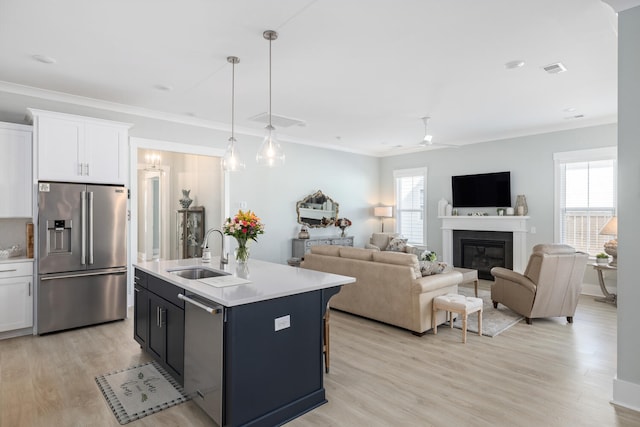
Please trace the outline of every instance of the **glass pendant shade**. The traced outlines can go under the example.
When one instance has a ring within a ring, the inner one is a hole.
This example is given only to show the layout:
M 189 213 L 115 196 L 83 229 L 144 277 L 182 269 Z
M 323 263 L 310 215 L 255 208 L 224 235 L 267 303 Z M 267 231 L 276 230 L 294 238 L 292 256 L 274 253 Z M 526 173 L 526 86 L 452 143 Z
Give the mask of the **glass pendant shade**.
M 242 160 L 238 150 L 235 138 L 231 137 L 227 146 L 225 154 L 223 158 L 223 166 L 224 170 L 228 171 L 233 172 L 241 171 L 245 169 L 245 164 Z
M 263 33 L 263 37 L 269 41 L 269 108 L 268 112 L 269 118 L 269 124 L 265 127 L 266 135 L 256 155 L 256 161 L 259 166 L 276 167 L 283 166 L 285 161 L 285 155 L 276 137 L 275 129 L 272 125 L 272 78 L 271 74 L 272 64 L 272 56 L 271 49 L 272 41 L 276 40 L 278 36 L 277 32 L 272 30 L 268 30 Z
M 235 172 L 245 170 L 245 165 L 241 158 L 237 148 L 237 141 L 234 136 L 235 112 L 235 65 L 240 62 L 239 58 L 234 56 L 227 57 L 227 61 L 232 64 L 232 76 L 231 123 L 231 137 L 229 138 L 227 146 L 222 162 L 223 169 L 226 171 Z
M 256 160 L 259 165 L 270 167 L 276 167 L 284 165 L 285 159 L 285 155 L 276 137 L 275 128 L 269 124 L 266 128 L 266 134 L 256 156 Z

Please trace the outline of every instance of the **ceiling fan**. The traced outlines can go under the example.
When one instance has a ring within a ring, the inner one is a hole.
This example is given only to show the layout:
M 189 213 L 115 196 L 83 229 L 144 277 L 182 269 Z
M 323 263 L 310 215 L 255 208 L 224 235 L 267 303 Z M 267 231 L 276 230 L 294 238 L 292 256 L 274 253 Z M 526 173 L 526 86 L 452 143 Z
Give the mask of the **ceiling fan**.
M 439 147 L 444 147 L 459 148 L 459 145 L 448 144 L 433 142 L 433 136 L 428 133 L 428 120 L 430 119 L 429 115 L 421 118 L 424 124 L 425 131 L 422 141 L 418 144 L 427 147 L 432 147 L 430 146 Z

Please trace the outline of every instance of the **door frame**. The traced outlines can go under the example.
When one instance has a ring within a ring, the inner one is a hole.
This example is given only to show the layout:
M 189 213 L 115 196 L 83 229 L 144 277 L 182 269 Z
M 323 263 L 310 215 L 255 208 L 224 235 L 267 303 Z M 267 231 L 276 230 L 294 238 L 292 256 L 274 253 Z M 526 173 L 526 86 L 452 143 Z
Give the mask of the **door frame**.
M 137 204 L 138 194 L 137 173 L 139 160 L 138 157 L 138 149 L 145 149 L 206 156 L 223 158 L 225 151 L 224 149 L 200 145 L 188 144 L 170 141 L 133 137 L 129 137 L 129 182 L 130 196 L 128 201 L 129 217 L 128 243 L 127 247 L 128 255 L 128 271 L 133 273 L 133 264 L 137 262 L 138 240 L 137 236 L 138 224 L 138 209 Z M 221 217 L 226 218 L 229 214 L 229 173 L 221 170 L 222 175 L 221 180 L 222 207 Z M 127 307 L 133 306 L 133 287 L 134 279 L 133 274 L 128 274 L 127 299 Z

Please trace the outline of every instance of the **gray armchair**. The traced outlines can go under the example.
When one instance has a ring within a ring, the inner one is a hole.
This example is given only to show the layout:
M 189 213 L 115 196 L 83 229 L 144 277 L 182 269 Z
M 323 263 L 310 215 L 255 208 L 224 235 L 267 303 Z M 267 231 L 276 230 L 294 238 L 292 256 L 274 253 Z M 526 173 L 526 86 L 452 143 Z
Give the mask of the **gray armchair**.
M 531 324 L 533 318 L 552 317 L 566 317 L 568 322 L 572 323 L 581 290 L 584 273 L 588 257 L 587 253 L 577 252 L 571 246 L 559 244 L 539 244 L 534 247 L 524 274 L 517 273 L 511 270 L 499 267 L 492 268 L 491 273 L 496 279 L 491 289 L 491 297 L 495 308 L 501 303 L 517 313 L 525 316 L 527 323 Z

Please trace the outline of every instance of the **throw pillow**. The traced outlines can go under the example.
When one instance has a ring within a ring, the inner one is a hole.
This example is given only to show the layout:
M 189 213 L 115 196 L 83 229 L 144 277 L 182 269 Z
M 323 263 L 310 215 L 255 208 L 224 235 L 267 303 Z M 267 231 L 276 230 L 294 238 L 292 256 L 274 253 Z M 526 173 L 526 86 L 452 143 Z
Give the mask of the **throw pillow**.
M 393 238 L 389 243 L 387 247 L 386 248 L 387 251 L 400 252 L 404 252 L 407 244 L 408 239 L 402 238 Z
M 444 262 L 438 262 L 424 261 L 421 266 L 421 273 L 423 277 L 435 274 L 439 274 L 452 271 L 453 267 Z

